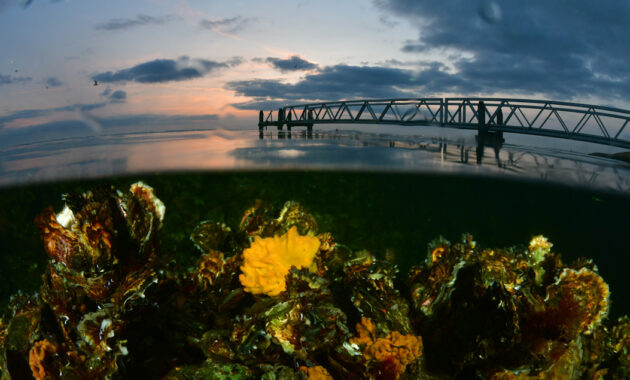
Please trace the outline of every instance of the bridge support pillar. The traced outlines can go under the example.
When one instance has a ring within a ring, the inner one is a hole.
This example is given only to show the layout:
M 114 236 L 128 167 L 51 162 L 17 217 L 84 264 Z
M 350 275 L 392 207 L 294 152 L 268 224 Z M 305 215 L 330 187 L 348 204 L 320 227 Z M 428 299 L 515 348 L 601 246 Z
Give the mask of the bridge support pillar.
M 313 118 L 313 111 L 309 109 L 308 111 L 307 118 L 309 122 L 307 124 L 307 130 L 310 132 L 312 132 L 313 124 L 312 122 Z
M 286 116 L 287 131 L 288 129 L 289 133 L 291 130 L 292 124 L 291 126 L 292 118 L 292 114 L 289 110 L 289 112 Z
M 281 108 L 279 108 L 278 111 L 278 117 L 277 130 L 280 131 L 283 129 L 284 121 L 284 110 Z

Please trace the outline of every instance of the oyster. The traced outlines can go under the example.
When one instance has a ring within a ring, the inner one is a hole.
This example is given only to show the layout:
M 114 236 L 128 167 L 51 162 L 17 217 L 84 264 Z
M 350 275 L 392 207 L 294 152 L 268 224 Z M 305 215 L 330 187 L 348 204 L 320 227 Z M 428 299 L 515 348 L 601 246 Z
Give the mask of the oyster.
M 568 365 L 577 366 L 582 353 L 581 340 L 601 324 L 608 311 L 608 287 L 596 272 L 586 267 L 571 269 L 563 266 L 558 256 L 550 252 L 551 244 L 541 237 L 535 237 L 527 250 L 514 248 L 500 250 L 480 249 L 469 235 L 464 235 L 461 242 L 453 245 L 441 238 L 429 245 L 429 254 L 424 266 L 412 269 L 410 281 L 417 326 L 425 344 L 425 366 L 432 371 L 452 375 L 474 368 L 487 375 L 500 376 L 484 369 L 489 364 L 503 368 L 512 368 L 509 373 L 537 373 L 541 371 L 569 371 L 575 379 L 578 372 L 570 371 Z
M 142 302 L 148 289 L 159 281 L 155 270 L 157 247 L 156 233 L 163 221 L 165 208 L 149 186 L 140 182 L 131 185 L 129 192 L 124 194 L 110 187 L 102 187 L 77 195 L 65 195 L 65 208 L 57 214 L 49 207 L 36 218 L 35 222 L 40 231 L 50 261 L 39 294 L 15 303 L 2 349 L 6 366 L 2 367 L 14 378 L 27 377 L 30 369 L 30 375 L 39 379 L 66 377 L 107 377 L 118 371 L 118 359 L 128 353 L 122 336 L 125 326 L 125 314 Z
M 351 301 L 361 316 L 375 321 L 381 331 L 388 333 L 392 331 L 398 331 L 404 334 L 412 333 L 411 323 L 408 315 L 409 307 L 407 302 L 394 287 L 394 281 L 397 271 L 395 265 L 383 260 L 378 260 L 366 251 L 360 251 L 355 258 L 347 261 L 344 267 L 343 286 L 351 291 Z
M 317 234 L 318 228 L 315 218 L 302 207 L 299 203 L 292 201 L 287 201 L 279 212 L 275 212 L 271 207 L 260 200 L 257 200 L 254 206 L 246 210 L 240 224 L 239 229 L 249 236 L 256 236 L 267 237 L 275 235 L 282 235 L 288 232 L 288 230 L 295 226 L 300 235 Z
M 191 234 L 190 238 L 198 249 L 203 253 L 207 253 L 211 251 L 225 251 L 229 249 L 227 245 L 232 234 L 231 228 L 224 224 L 210 221 L 201 221 L 195 228 Z

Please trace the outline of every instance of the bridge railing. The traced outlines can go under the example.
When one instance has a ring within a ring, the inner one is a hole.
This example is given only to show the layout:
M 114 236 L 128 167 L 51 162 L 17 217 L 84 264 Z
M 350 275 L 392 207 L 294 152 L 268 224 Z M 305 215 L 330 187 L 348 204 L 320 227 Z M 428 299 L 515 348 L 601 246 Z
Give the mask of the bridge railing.
M 259 119 L 259 129 L 273 124 L 279 128 L 286 124 L 289 129 L 294 126 L 306 126 L 310 128 L 317 123 L 333 124 L 338 123 L 387 124 L 412 125 L 429 125 L 465 129 L 478 129 L 482 127 L 492 131 L 538 135 L 571 139 L 618 146 L 630 149 L 630 111 L 616 108 L 577 103 L 542 100 L 495 98 L 463 98 L 419 98 L 356 100 L 291 105 L 279 109 L 276 114 L 278 119 L 273 120 L 274 111 L 269 111 L 266 115 L 261 111 Z
M 478 106 L 480 101 L 484 101 L 487 124 L 496 126 L 500 125 L 515 128 L 534 129 L 560 132 L 568 136 L 582 133 L 606 138 L 615 139 L 620 137 L 630 121 L 630 111 L 609 107 L 576 103 L 540 100 L 492 98 L 445 98 L 445 110 L 446 117 L 443 124 L 461 126 L 468 125 L 476 127 L 479 123 Z M 499 113 L 504 115 L 502 121 L 497 121 Z M 584 127 L 590 127 L 590 131 Z

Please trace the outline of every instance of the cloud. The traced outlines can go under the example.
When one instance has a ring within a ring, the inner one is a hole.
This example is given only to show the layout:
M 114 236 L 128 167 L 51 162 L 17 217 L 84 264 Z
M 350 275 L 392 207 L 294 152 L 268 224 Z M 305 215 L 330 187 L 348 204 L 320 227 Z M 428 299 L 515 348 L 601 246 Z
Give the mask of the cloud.
M 388 28 L 393 28 L 400 24 L 398 23 L 400 22 L 393 21 L 388 17 L 386 15 L 383 15 L 379 16 L 379 21 L 385 26 L 390 27 Z
M 110 102 L 111 103 L 125 103 L 127 98 L 127 95 L 125 91 L 121 90 L 117 90 L 110 94 L 108 98 Z
M 237 109 L 246 110 L 274 110 L 286 106 L 290 104 L 294 104 L 301 103 L 301 100 L 281 99 L 273 100 L 269 100 L 263 97 L 257 97 L 250 101 L 233 103 L 231 105 Z
M 502 18 L 502 14 L 500 6 L 495 2 L 491 0 L 484 0 L 479 10 L 479 15 L 485 22 L 492 23 L 500 22 Z
M 112 19 L 103 23 L 100 23 L 94 26 L 94 29 L 99 30 L 111 31 L 118 30 L 124 30 L 144 25 L 160 25 L 173 19 L 174 18 L 172 15 L 168 15 L 157 17 L 155 17 L 143 14 L 139 14 L 134 18 L 118 18 Z
M 99 119 L 99 121 L 104 127 L 125 126 L 131 126 L 135 124 L 166 123 L 191 122 L 199 122 L 215 120 L 219 119 L 218 115 L 214 114 L 188 115 L 170 115 L 148 114 L 131 114 L 133 115 L 113 116 Z M 29 109 L 17 111 L 6 116 L 0 116 L 0 129 L 6 123 L 14 120 L 35 118 L 49 115 L 55 112 L 69 112 L 76 111 L 82 113 L 107 106 L 108 102 L 100 102 L 98 103 L 79 103 L 61 107 L 41 109 Z M 124 92 L 120 90 L 113 93 L 110 99 L 118 92 L 123 93 L 122 98 L 126 99 Z
M 256 18 L 244 18 L 240 16 L 230 18 L 226 18 L 215 20 L 204 19 L 200 21 L 200 27 L 211 31 L 227 33 L 232 34 L 236 34 L 240 32 L 249 26 L 249 25 L 257 20 Z
M 318 65 L 301 58 L 295 55 L 287 59 L 283 59 L 271 57 L 266 58 L 266 62 L 271 64 L 275 68 L 282 72 L 297 71 L 303 71 L 317 69 Z
M 250 97 L 254 100 L 233 104 L 236 108 L 245 109 L 259 109 L 278 104 L 293 102 L 363 98 L 380 98 L 417 96 L 423 85 L 411 70 L 384 67 L 336 65 L 325 67 L 316 73 L 307 75 L 295 84 L 285 83 L 279 80 L 259 79 L 227 82 L 226 88 L 235 91 L 237 95 Z
M 9 84 L 22 83 L 31 81 L 33 79 L 30 77 L 19 77 L 8 75 L 4 75 L 0 74 L 0 85 Z
M 630 58 L 630 35 L 627 31 L 627 21 L 630 17 L 630 2 L 623 0 L 612 0 L 601 4 L 585 0 L 563 1 L 530 0 L 526 2 L 515 0 L 496 1 L 480 0 L 463 2 L 447 1 L 437 6 L 428 0 L 376 0 L 375 2 L 386 14 L 406 19 L 418 26 L 419 38 L 406 43 L 402 48 L 404 52 L 418 54 L 436 53 L 460 55 L 452 63 L 454 70 L 448 73 L 441 71 L 435 79 L 428 76 L 437 72 L 429 67 L 422 75 L 433 92 L 448 87 L 459 92 L 474 91 L 487 93 L 500 92 L 527 94 L 542 94 L 563 99 L 596 96 L 604 98 L 630 97 L 630 78 L 626 65 Z
M 122 133 L 126 135 L 137 132 L 150 132 L 176 130 L 184 130 L 207 129 L 220 118 L 216 114 L 184 115 L 135 114 L 99 118 L 80 116 L 74 119 L 48 121 L 34 125 L 18 128 L 0 129 L 0 147 L 14 146 L 20 144 L 31 144 L 37 141 L 47 141 L 94 135 L 96 132 L 106 134 Z M 79 144 L 100 144 L 94 140 L 82 140 Z M 126 136 L 121 143 L 133 143 L 133 138 Z M 137 137 L 142 141 L 146 142 L 150 134 Z
M 19 3 L 25 8 L 30 6 L 34 1 L 35 0 L 18 0 Z M 62 1 L 64 0 L 50 0 L 49 2 L 53 3 L 57 3 Z M 8 0 L 7 2 L 9 2 Z
M 17 6 L 19 5 L 25 8 L 29 7 L 35 1 L 33 0 L 0 0 L 0 12 L 4 11 L 3 10 L 12 6 Z M 53 3 L 57 3 L 63 0 L 51 0 L 48 2 Z
M 78 103 L 60 107 L 35 109 L 27 109 L 14 112 L 5 116 L 0 116 L 0 130 L 7 123 L 20 119 L 30 119 L 49 115 L 58 112 L 85 112 L 104 107 L 109 103 L 103 102 L 98 103 Z
M 101 102 L 99 103 L 90 103 L 86 104 L 82 103 L 73 104 L 68 106 L 53 108 L 49 110 L 51 111 L 78 111 L 82 112 L 89 111 L 96 109 L 101 108 L 107 105 L 106 103 Z
M 231 60 L 227 62 L 221 62 L 199 59 L 194 59 L 184 56 L 176 60 L 168 59 L 159 59 L 139 64 L 130 68 L 120 70 L 113 72 L 106 72 L 93 75 L 91 79 L 104 83 L 108 83 L 132 81 L 143 83 L 153 83 L 188 80 L 202 77 L 207 74 L 218 69 L 230 67 L 239 64 L 240 60 Z
M 52 77 L 50 77 L 46 79 L 46 85 L 49 87 L 58 87 L 62 86 L 62 82 L 57 79 L 58 78 Z

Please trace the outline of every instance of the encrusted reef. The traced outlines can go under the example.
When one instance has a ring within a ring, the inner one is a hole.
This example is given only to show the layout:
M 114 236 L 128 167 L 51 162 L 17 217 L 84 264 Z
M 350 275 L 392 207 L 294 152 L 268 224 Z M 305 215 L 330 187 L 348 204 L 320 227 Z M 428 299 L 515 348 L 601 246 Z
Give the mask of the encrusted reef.
M 200 257 L 192 268 L 182 268 L 159 248 L 158 234 L 165 216 L 165 207 L 148 185 L 138 182 L 125 193 L 112 188 L 99 188 L 85 193 L 65 196 L 66 207 L 57 213 L 48 207 L 36 219 L 49 260 L 39 293 L 14 295 L 0 326 L 0 379 L 113 379 L 138 378 L 193 379 L 630 379 L 630 321 L 626 316 L 616 321 L 608 320 L 609 290 L 593 262 L 583 259 L 566 266 L 545 237 L 535 236 L 527 246 L 493 249 L 480 246 L 467 234 L 454 244 L 440 237 L 429 244 L 427 255 L 402 278 L 395 264 L 366 250 L 354 251 L 336 241 L 330 233 L 318 231 L 317 220 L 298 203 L 289 201 L 279 210 L 259 201 L 246 210 L 239 225 L 228 226 L 221 221 L 201 221 L 190 235 Z

